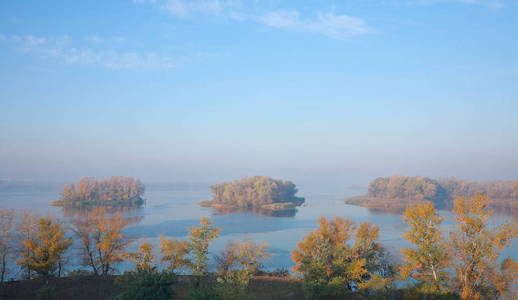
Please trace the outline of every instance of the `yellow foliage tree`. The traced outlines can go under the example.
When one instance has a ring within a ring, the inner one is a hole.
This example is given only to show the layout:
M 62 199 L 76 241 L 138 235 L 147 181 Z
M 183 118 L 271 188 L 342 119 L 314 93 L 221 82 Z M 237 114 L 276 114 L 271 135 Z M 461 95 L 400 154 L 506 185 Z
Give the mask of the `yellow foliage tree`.
M 91 267 L 94 274 L 99 275 L 106 275 L 113 271 L 116 263 L 123 261 L 123 256 L 129 243 L 125 238 L 121 230 L 128 224 L 128 220 L 124 219 L 121 213 L 108 214 L 104 208 L 94 208 L 85 217 L 76 219 L 73 224 L 73 230 L 80 241 L 83 261 L 83 265 Z
M 134 262 L 136 266 L 136 272 L 145 272 L 150 273 L 155 270 L 154 262 L 155 258 L 152 252 L 153 248 L 152 244 L 144 240 L 139 246 L 137 251 L 133 253 L 129 252 L 124 255 L 130 260 Z
M 518 299 L 518 262 L 511 258 L 506 258 L 501 264 L 500 269 L 500 273 L 496 280 L 497 286 L 500 296 L 504 299 Z
M 185 266 L 189 265 L 190 261 L 187 257 L 189 250 L 189 244 L 185 241 L 181 241 L 173 239 L 169 239 L 161 236 L 160 239 L 160 248 L 159 248 L 161 255 L 160 264 L 165 263 L 166 265 L 165 269 L 169 271 L 176 272 Z
M 454 267 L 457 289 L 462 299 L 484 299 L 490 297 L 494 297 L 497 292 L 498 285 L 494 280 L 498 278 L 497 261 L 499 256 L 502 251 L 518 233 L 516 226 L 506 222 L 502 225 L 494 228 L 489 228 L 488 224 L 488 220 L 492 212 L 486 208 L 489 200 L 488 196 L 480 194 L 476 194 L 469 199 L 465 197 L 456 198 L 454 201 L 454 212 L 457 223 L 457 231 L 452 233 L 450 240 L 453 250 L 453 267 Z
M 203 275 L 207 272 L 208 264 L 208 258 L 209 248 L 210 242 L 214 239 L 218 237 L 219 232 L 221 228 L 214 227 L 214 224 L 206 218 L 202 217 L 200 221 L 200 227 L 193 227 L 195 226 L 189 228 L 189 247 L 192 258 L 190 261 L 190 267 L 193 275 L 197 275 L 198 276 Z
M 40 218 L 37 229 L 36 236 L 34 239 L 29 239 L 24 241 L 24 246 L 26 250 L 22 254 L 22 259 L 16 261 L 17 264 L 35 271 L 39 276 L 46 277 L 55 275 L 59 276 L 61 271 L 60 262 L 63 260 L 65 251 L 69 248 L 72 243 L 72 238 L 65 238 L 65 232 L 62 227 L 62 224 L 57 223 L 50 218 Z
M 297 244 L 297 248 L 292 253 L 292 258 L 295 263 L 294 270 L 297 273 L 303 275 L 306 290 L 311 296 L 319 297 L 343 295 L 356 288 L 360 288 L 368 280 L 367 257 L 361 257 L 356 249 L 348 245 L 348 241 L 354 236 L 355 226 L 351 220 L 337 217 L 334 217 L 331 221 L 323 217 L 318 220 L 319 226 L 316 230 L 310 232 L 302 241 Z M 367 225 L 362 225 L 363 231 L 360 235 L 366 239 L 364 241 L 360 241 L 358 246 L 367 247 L 369 237 L 377 237 L 377 229 L 371 228 Z
M 8 271 L 7 266 L 7 260 L 9 256 L 13 253 L 14 247 L 13 242 L 14 238 L 14 234 L 13 230 L 14 226 L 14 211 L 11 209 L 6 209 L 0 208 L 0 283 L 4 281 Z
M 446 269 L 450 266 L 449 255 L 440 228 L 443 218 L 437 214 L 437 211 L 432 203 L 428 202 L 423 204 L 418 204 L 414 207 L 409 206 L 404 213 L 403 221 L 410 225 L 410 230 L 404 234 L 404 238 L 408 240 L 414 246 L 400 250 L 404 258 L 404 264 L 400 267 L 400 272 L 403 279 L 411 278 L 417 281 L 417 286 L 420 291 L 426 294 L 440 294 L 448 292 L 448 282 L 449 274 Z

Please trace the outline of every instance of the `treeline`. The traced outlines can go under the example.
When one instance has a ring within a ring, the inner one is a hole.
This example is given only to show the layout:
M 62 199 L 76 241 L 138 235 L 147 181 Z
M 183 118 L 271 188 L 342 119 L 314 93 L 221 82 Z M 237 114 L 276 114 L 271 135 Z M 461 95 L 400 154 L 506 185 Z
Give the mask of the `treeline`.
M 143 196 L 145 189 L 144 185 L 137 178 L 114 176 L 107 180 L 97 180 L 91 177 L 87 177 L 80 179 L 76 185 L 70 184 L 64 186 L 61 199 L 57 201 L 50 203 L 55 206 L 75 207 L 92 206 L 129 206 L 127 207 L 139 206 L 144 203 Z
M 235 181 L 212 185 L 210 188 L 213 195 L 212 204 L 219 204 L 238 207 L 259 207 L 267 205 L 282 204 L 288 204 L 300 205 L 304 202 L 304 198 L 295 196 L 297 190 L 296 185 L 289 181 L 278 180 L 263 176 L 255 176 L 251 177 L 246 177 Z
M 494 208 L 503 208 L 518 209 L 518 181 L 471 182 L 464 180 L 452 178 L 445 178 L 436 180 L 420 176 L 416 177 L 399 176 L 394 176 L 377 178 L 369 183 L 367 195 L 355 197 L 346 200 L 347 203 L 361 205 L 373 208 L 384 208 L 402 211 L 410 204 L 426 201 L 431 201 L 440 209 L 453 209 L 453 199 L 464 196 L 470 197 L 476 194 L 483 194 L 488 195 L 491 199 L 489 205 Z
M 518 295 L 518 263 L 509 257 L 501 261 L 500 254 L 518 235 L 517 224 L 506 223 L 495 227 L 488 223 L 491 213 L 487 208 L 489 201 L 487 196 L 477 194 L 469 198 L 461 197 L 454 200 L 455 230 L 446 234 L 441 230 L 442 218 L 431 202 L 408 207 L 402 219 L 410 227 L 404 236 L 412 246 L 400 250 L 403 260 L 398 262 L 379 241 L 379 228 L 367 221 L 357 225 L 351 220 L 339 217 L 318 219 L 318 229 L 309 232 L 292 251 L 293 271 L 301 278 L 308 299 L 516 299 Z M 75 220 L 69 225 L 76 241 L 75 249 L 71 249 L 72 238 L 62 223 L 49 217 L 37 218 L 25 211 L 16 225 L 13 210 L 0 209 L 0 262 L 3 282 L 8 271 L 6 262 L 13 260 L 21 267 L 25 278 L 62 276 L 66 269 L 70 275 L 85 272 L 101 276 L 115 273 L 119 264 L 125 261 L 133 262 L 134 268 L 118 278 L 125 291 L 117 299 L 170 299 L 175 296 L 171 287 L 176 282 L 176 274 L 190 274 L 191 287 L 188 299 L 249 299 L 248 289 L 250 280 L 261 272 L 262 263 L 271 256 L 266 245 L 240 241 L 227 243 L 226 247 L 214 256 L 215 269 L 211 269 L 209 264 L 210 244 L 218 236 L 221 229 L 205 218 L 201 219 L 199 227 L 190 227 L 187 241 L 161 237 L 158 249 L 144 239 L 135 251 L 128 251 L 130 242 L 121 231 L 127 224 L 120 213 L 109 214 L 103 209 L 92 210 L 89 215 Z M 67 265 L 72 257 L 81 259 L 82 264 L 87 270 L 67 270 Z M 284 271 L 276 275 L 289 276 Z
M 438 179 L 438 183 L 445 189 L 450 197 L 454 198 L 463 196 L 470 197 L 479 193 L 488 195 L 490 198 L 492 203 L 509 200 L 518 200 L 518 181 L 500 181 L 476 182 L 453 178 L 446 178 L 442 179 Z

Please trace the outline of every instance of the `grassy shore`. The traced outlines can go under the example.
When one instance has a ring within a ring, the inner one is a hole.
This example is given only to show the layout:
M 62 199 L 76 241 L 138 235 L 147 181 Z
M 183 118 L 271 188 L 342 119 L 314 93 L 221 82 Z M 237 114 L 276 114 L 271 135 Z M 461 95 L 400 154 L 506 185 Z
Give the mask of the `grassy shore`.
M 104 299 L 108 299 L 122 292 L 121 287 L 115 283 L 116 276 L 99 277 L 97 276 L 73 276 L 75 277 L 54 278 L 49 280 L 49 285 L 53 287 L 52 299 L 58 299 L 62 300 L 67 299 L 87 300 L 94 299 L 99 300 Z M 285 299 L 304 299 L 304 295 L 301 281 L 295 278 L 289 277 L 281 277 L 257 276 L 251 281 L 249 294 L 255 299 L 266 299 L 270 300 Z M 0 284 L 0 299 L 32 299 L 38 299 L 37 290 L 43 286 L 45 282 L 38 280 L 22 280 Z M 189 276 L 179 276 L 177 283 L 173 286 L 178 299 L 187 299 L 190 289 Z

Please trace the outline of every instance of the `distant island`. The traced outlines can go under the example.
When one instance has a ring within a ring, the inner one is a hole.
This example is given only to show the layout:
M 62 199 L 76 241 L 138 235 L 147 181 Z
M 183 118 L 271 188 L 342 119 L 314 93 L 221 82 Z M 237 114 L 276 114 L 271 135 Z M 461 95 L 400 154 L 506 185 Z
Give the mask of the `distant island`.
M 388 211 L 398 213 L 402 212 L 409 205 L 426 201 L 433 202 L 437 208 L 448 210 L 453 207 L 453 199 L 462 196 L 470 197 L 477 193 L 487 194 L 490 198 L 489 207 L 496 210 L 513 214 L 518 213 L 518 181 L 500 181 L 476 182 L 453 178 L 434 179 L 423 177 L 392 176 L 390 177 L 381 177 L 371 181 L 368 187 L 367 195 L 352 197 L 345 200 L 346 204 L 358 205 L 367 207 L 373 210 Z
M 305 199 L 294 195 L 298 192 L 296 186 L 292 182 L 274 179 L 264 176 L 254 176 L 252 177 L 246 177 L 235 181 L 212 185 L 210 188 L 213 194 L 213 199 L 209 201 L 202 201 L 197 204 L 206 207 L 212 207 L 224 211 L 230 211 L 242 209 L 248 209 L 254 211 L 278 212 L 281 211 L 292 211 L 304 203 Z
M 119 207 L 136 207 L 141 206 L 144 202 L 143 196 L 145 189 L 144 185 L 137 178 L 114 176 L 107 180 L 97 180 L 91 177 L 86 177 L 79 180 L 76 186 L 72 183 L 64 186 L 61 199 L 56 201 L 51 202 L 51 206 L 62 206 L 66 208 L 96 206 Z

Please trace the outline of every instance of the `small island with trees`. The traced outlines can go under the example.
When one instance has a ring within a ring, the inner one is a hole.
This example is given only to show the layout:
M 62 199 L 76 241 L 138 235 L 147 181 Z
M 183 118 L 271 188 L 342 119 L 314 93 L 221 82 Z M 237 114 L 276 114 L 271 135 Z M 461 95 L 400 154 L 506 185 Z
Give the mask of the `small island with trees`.
M 420 176 L 412 177 L 395 175 L 390 177 L 383 177 L 377 178 L 370 182 L 366 195 L 352 197 L 345 200 L 347 204 L 363 206 L 374 210 L 387 211 L 397 213 L 403 212 L 407 206 L 428 201 L 434 203 L 438 209 L 449 210 L 453 209 L 453 199 L 460 197 L 470 197 L 476 194 L 483 194 L 488 195 L 491 199 L 488 204 L 490 208 L 510 214 L 518 214 L 518 181 L 498 181 L 476 182 L 453 178 L 442 178 L 437 180 Z
M 296 207 L 302 205 L 306 199 L 295 196 L 298 190 L 293 182 L 274 179 L 264 176 L 254 176 L 252 177 L 246 177 L 239 180 L 212 185 L 210 188 L 213 194 L 213 199 L 209 201 L 202 201 L 197 204 L 206 207 L 212 207 L 221 211 L 238 210 L 246 210 L 270 212 L 295 211 Z
M 144 202 L 143 196 L 145 189 L 144 185 L 137 179 L 129 177 L 112 176 L 109 180 L 97 180 L 91 177 L 86 177 L 79 180 L 77 185 L 69 184 L 64 186 L 61 199 L 56 201 L 51 202 L 51 206 L 61 206 L 65 208 L 77 208 L 93 206 L 118 207 L 140 207 Z

